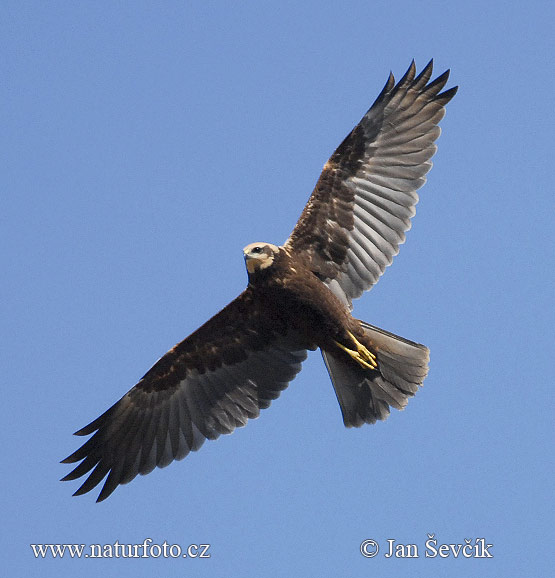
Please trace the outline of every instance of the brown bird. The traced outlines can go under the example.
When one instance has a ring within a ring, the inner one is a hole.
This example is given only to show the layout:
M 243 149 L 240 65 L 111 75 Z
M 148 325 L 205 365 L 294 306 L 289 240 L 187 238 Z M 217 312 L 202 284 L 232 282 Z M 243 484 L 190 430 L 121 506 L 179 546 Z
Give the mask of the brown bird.
M 300 370 L 308 351 L 320 348 L 339 402 L 345 426 L 351 427 L 386 419 L 391 407 L 402 410 L 421 385 L 428 371 L 429 351 L 425 346 L 404 339 L 352 317 L 352 301 L 375 284 L 404 241 L 418 198 L 416 191 L 424 184 L 440 132 L 438 125 L 458 87 L 441 92 L 448 80 L 449 70 L 431 82 L 432 60 L 417 77 L 414 62 L 397 85 L 392 74 L 374 104 L 329 159 L 292 234 L 282 246 L 262 242 L 248 245 L 243 251 L 249 278 L 246 290 L 210 320 L 163 356 L 128 393 L 98 418 L 75 434 L 93 436 L 62 463 L 82 462 L 62 480 L 73 480 L 89 474 L 74 496 L 89 492 L 108 475 L 97 501 L 105 500 L 118 486 L 199 449 L 205 440 L 233 432 L 270 405 Z

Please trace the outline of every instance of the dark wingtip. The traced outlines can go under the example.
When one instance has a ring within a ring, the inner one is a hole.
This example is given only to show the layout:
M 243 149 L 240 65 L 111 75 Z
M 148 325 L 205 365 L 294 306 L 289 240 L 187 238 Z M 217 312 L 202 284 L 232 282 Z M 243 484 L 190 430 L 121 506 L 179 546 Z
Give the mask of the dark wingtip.
M 97 498 L 95 503 L 100 503 L 110 496 L 115 489 L 114 487 L 107 492 L 105 486 Z M 72 494 L 73 497 L 81 496 L 89 492 L 92 488 L 87 486 L 85 482 L 81 487 Z M 63 477 L 61 481 L 66 481 Z
M 75 452 L 72 454 L 60 461 L 61 464 L 71 464 L 75 463 L 81 459 L 83 459 L 75 456 L 75 454 L 78 452 Z
M 96 503 L 99 503 L 103 501 L 109 497 L 115 489 L 116 488 L 109 490 L 111 491 L 105 491 L 105 488 L 103 488 L 96 500 Z
M 80 477 L 80 475 L 75 475 L 75 470 L 72 470 L 72 471 L 59 480 L 63 482 L 68 481 L 72 481 Z
M 376 100 L 372 106 L 374 106 L 382 101 L 390 92 L 394 88 L 395 84 L 395 79 L 392 71 L 390 71 L 388 78 L 382 90 L 379 94 Z
M 416 67 L 414 59 L 413 59 L 409 67 L 403 76 L 398 83 L 396 89 L 397 91 L 401 87 L 411 84 L 413 82 L 416 71 Z
M 382 91 L 382 94 L 387 92 L 391 90 L 395 84 L 395 78 L 393 73 L 390 69 L 390 72 L 388 78 L 384 87 Z
M 433 70 L 433 66 L 434 62 L 432 57 L 426 65 L 414 80 L 414 85 L 419 88 L 426 85 L 431 77 Z
M 434 60 L 432 57 L 423 68 L 416 78 L 416 80 L 418 79 L 429 72 L 430 76 L 433 70 L 434 64 Z M 412 62 L 413 64 L 414 62 L 414 58 Z
M 100 428 L 100 427 L 105 420 L 105 416 L 104 414 L 89 424 L 80 429 L 76 431 L 73 435 L 80 436 L 85 436 L 91 434 Z
M 91 476 L 89 476 L 85 481 L 73 494 L 73 496 L 79 496 L 84 494 L 88 492 L 94 488 L 99 482 L 98 481 L 93 483 L 91 480 Z
M 426 86 L 426 92 L 431 93 L 438 93 L 444 87 L 448 80 L 450 73 L 450 68 L 436 78 Z
M 434 100 L 439 101 L 443 104 L 447 104 L 455 95 L 458 91 L 459 86 L 455 86 L 439 94 Z
M 98 503 L 104 500 L 110 496 L 117 488 L 120 484 L 121 477 L 119 475 L 115 475 L 114 470 L 111 470 L 103 486 L 101 491 L 98 496 L 96 502 Z
M 87 490 L 83 490 L 83 488 L 81 487 L 71 495 L 74 497 L 79 496 L 84 494 L 87 493 Z

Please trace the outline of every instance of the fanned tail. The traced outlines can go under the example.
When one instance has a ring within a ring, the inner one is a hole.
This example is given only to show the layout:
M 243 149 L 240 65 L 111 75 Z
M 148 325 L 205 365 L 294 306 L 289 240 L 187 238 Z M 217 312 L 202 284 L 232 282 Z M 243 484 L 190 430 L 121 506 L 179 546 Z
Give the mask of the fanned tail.
M 374 423 L 378 420 L 385 420 L 389 415 L 391 407 L 401 410 L 407 405 L 409 397 L 413 396 L 422 384 L 428 372 L 429 350 L 425 346 L 408 340 L 361 321 L 361 324 L 377 358 L 378 366 L 376 370 L 365 369 L 351 359 L 324 351 L 322 353 L 342 411 L 345 427 L 359 427 L 365 423 Z

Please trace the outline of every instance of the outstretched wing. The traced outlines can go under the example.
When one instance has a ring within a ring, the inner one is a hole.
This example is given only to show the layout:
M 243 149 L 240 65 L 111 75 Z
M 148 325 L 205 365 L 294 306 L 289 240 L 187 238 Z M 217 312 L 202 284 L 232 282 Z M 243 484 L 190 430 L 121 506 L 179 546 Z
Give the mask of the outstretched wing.
M 392 73 L 378 98 L 360 122 L 345 139 L 327 162 L 312 194 L 295 228 L 285 245 L 296 253 L 305 255 L 309 260 L 312 270 L 347 304 L 373 286 L 397 253 L 408 229 L 418 200 L 417 190 L 425 183 L 425 176 L 432 166 L 430 160 L 436 150 L 434 142 L 440 135 L 438 124 L 445 112 L 444 106 L 456 95 L 457 87 L 441 92 L 448 79 L 449 70 L 430 83 L 433 64 L 432 60 L 416 78 L 414 60 L 405 75 L 396 85 Z
M 301 362 L 307 357 L 306 349 L 312 346 L 289 332 L 285 323 L 276 317 L 269 320 L 253 299 L 248 289 L 218 314 L 161 358 L 129 392 L 97 419 L 75 434 L 82 435 L 94 434 L 83 446 L 62 462 L 73 463 L 84 460 L 62 480 L 71 480 L 90 474 L 74 496 L 88 492 L 108 476 L 97 501 L 105 500 L 120 484 L 128 483 L 139 474 L 147 474 L 157 467 L 165 467 L 174 460 L 182 459 L 191 451 L 197 451 L 206 439 L 215 439 L 221 434 L 227 434 L 244 425 L 275 399 L 301 369 Z

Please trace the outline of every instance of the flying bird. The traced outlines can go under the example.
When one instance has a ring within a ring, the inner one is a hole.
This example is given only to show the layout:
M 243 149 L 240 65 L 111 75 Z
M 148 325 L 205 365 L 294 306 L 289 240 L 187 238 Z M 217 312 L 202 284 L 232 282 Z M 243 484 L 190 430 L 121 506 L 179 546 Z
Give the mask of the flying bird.
M 417 76 L 414 61 L 397 85 L 391 73 L 378 99 L 330 157 L 292 233 L 282 246 L 260 241 L 247 245 L 243 250 L 249 285 L 236 299 L 162 357 L 131 390 L 93 422 L 76 432 L 78 436 L 94 435 L 61 463 L 79 463 L 63 480 L 88 476 L 74 495 L 88 493 L 107 476 L 97 501 L 105 500 L 117 487 L 198 450 L 205 440 L 234 432 L 269 406 L 298 374 L 309 350 L 320 349 L 338 399 L 345 427 L 356 427 L 388 418 L 391 407 L 402 410 L 421 385 L 428 371 L 429 349 L 352 317 L 352 301 L 374 285 L 403 244 L 418 198 L 416 191 L 425 183 L 440 132 L 438 125 L 458 87 L 443 91 L 450 70 L 431 81 L 433 61 Z

